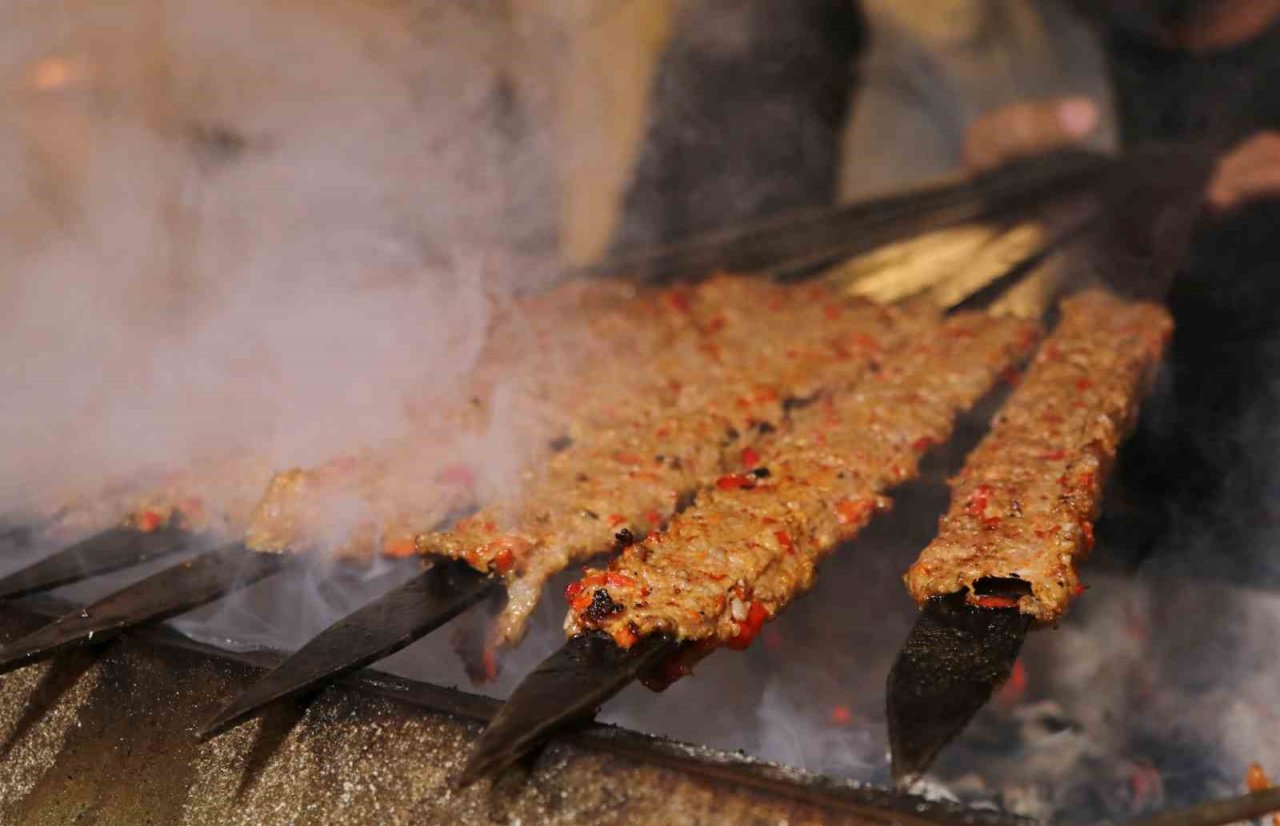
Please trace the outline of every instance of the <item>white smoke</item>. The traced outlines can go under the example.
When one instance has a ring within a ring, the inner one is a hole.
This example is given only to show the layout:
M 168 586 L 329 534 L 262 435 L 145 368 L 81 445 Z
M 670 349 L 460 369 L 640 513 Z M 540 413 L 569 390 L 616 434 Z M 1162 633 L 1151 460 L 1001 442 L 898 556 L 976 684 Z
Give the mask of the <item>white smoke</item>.
M 44 504 L 102 484 L 245 449 L 269 456 L 276 466 L 311 463 L 395 436 L 404 426 L 406 393 L 448 389 L 467 371 L 478 353 L 492 297 L 543 284 L 552 272 L 557 221 L 549 77 L 529 55 L 554 52 L 544 43 L 528 43 L 496 3 L 288 3 L 133 0 L 43 14 L 20 2 L 0 44 L 0 187 L 4 256 L 0 341 L 0 453 L 6 461 L 0 511 Z

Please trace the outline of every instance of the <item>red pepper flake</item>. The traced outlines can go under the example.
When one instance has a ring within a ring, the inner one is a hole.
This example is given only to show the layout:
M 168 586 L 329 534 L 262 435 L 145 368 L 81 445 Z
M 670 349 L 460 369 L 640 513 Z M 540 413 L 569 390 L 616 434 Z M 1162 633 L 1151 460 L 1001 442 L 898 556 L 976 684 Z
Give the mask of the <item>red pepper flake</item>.
M 745 621 L 737 623 L 738 631 L 737 635 L 725 643 L 728 647 L 735 650 L 742 650 L 748 647 L 753 639 L 757 636 L 768 618 L 768 611 L 762 603 L 752 601 L 748 610 L 748 616 Z
M 1095 382 L 1091 379 L 1087 378 L 1081 378 L 1076 381 L 1076 389 L 1082 392 L 1086 391 L 1095 386 Z
M 607 518 L 607 522 L 610 528 L 617 527 L 627 522 L 627 520 L 624 516 L 614 513 L 616 514 L 610 514 Z
M 135 520 L 137 530 L 144 533 L 149 533 L 157 530 L 163 526 L 166 522 L 164 515 L 155 510 L 147 509 L 138 514 Z
M 664 519 L 663 515 L 656 510 L 649 510 L 646 515 L 647 522 L 656 527 L 661 525 Z
M 671 307 L 677 311 L 686 314 L 692 312 L 692 291 L 686 287 L 674 287 L 668 293 L 667 300 Z
M 842 525 L 861 525 L 875 510 L 875 502 L 871 500 L 859 500 L 843 499 L 836 503 L 835 508 L 838 522 Z
M 749 490 L 755 488 L 758 480 L 756 476 L 749 474 L 728 474 L 717 479 L 716 486 L 719 490 L 727 491 L 741 489 Z
M 844 726 L 849 724 L 852 720 L 852 713 L 848 706 L 840 704 L 833 707 L 830 714 L 830 721 L 832 725 L 839 726 Z
M 1084 549 L 1089 552 L 1094 547 L 1095 539 L 1093 526 L 1091 522 L 1086 520 L 1081 522 L 1081 528 L 1084 538 Z
M 628 625 L 620 625 L 611 632 L 612 638 L 617 646 L 625 650 L 633 646 L 639 639 L 638 635 L 632 631 Z
M 631 465 L 639 465 L 644 462 L 644 458 L 639 454 L 632 452 L 616 452 L 613 457 L 620 463 Z
M 585 587 L 582 581 L 573 581 L 566 586 L 564 594 L 566 601 L 573 603 L 583 591 Z
M 1000 517 L 993 517 L 995 516 L 982 519 L 981 523 L 983 528 L 986 530 L 993 530 L 1000 526 L 1002 521 Z
M 975 488 L 970 495 L 966 506 L 966 510 L 969 515 L 978 518 L 984 518 L 993 490 L 989 485 L 981 484 Z
M 787 531 L 776 531 L 774 535 L 779 544 L 785 551 L 789 555 L 794 555 L 795 551 L 793 542 Z
M 1061 460 L 1067 457 L 1068 451 L 1064 449 L 1058 449 L 1060 450 L 1049 451 L 1042 454 L 1041 458 L 1046 460 L 1053 461 Z
M 924 452 L 934 445 L 935 441 L 929 437 L 922 437 L 912 442 L 911 447 L 915 452 Z
M 995 595 L 980 595 L 975 598 L 974 602 L 978 607 L 992 609 L 1016 608 L 1018 605 L 1018 599 L 1014 597 L 1001 596 Z
M 1087 589 L 1085 585 L 1081 582 L 1077 582 L 1073 590 L 1073 596 L 1078 597 L 1084 594 Z
M 403 558 L 411 556 L 416 553 L 416 545 L 413 536 L 402 536 L 393 537 L 384 537 L 382 544 L 383 555 L 394 558 Z
M 1093 488 L 1096 478 L 1095 474 L 1091 471 L 1089 471 L 1081 474 L 1078 478 L 1078 483 L 1082 486 L 1088 488 Z
M 741 459 L 743 466 L 750 470 L 760 465 L 760 456 L 758 452 L 751 447 L 745 447 L 741 453 Z
M 492 562 L 492 567 L 502 574 L 509 572 L 514 567 L 515 557 L 511 549 L 505 548 L 494 555 Z

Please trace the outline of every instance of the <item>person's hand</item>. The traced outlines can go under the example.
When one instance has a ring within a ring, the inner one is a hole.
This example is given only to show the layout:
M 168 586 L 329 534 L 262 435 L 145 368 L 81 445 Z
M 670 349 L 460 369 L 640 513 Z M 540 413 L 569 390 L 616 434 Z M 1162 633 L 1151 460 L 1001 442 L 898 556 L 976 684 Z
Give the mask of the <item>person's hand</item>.
M 1210 207 L 1218 211 L 1225 211 L 1255 200 L 1280 197 L 1280 132 L 1266 131 L 1255 134 L 1238 145 L 1219 160 L 1206 191 L 1206 198 Z
M 1014 103 L 984 114 L 971 123 L 965 132 L 964 159 L 966 169 L 971 172 L 986 171 L 1012 161 L 1078 145 L 1097 129 L 1100 121 L 1100 112 L 1096 103 L 1086 97 L 1067 97 L 1041 101 Z

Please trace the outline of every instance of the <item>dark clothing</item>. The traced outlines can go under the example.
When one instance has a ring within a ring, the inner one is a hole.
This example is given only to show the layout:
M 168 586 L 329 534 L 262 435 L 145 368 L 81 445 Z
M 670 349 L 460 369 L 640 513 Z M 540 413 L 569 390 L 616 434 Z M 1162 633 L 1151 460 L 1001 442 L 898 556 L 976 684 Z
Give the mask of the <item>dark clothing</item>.
M 704 0 L 683 5 L 657 73 L 643 148 L 623 203 L 622 223 L 613 243 L 616 251 L 670 242 L 704 231 L 788 211 L 833 203 L 839 165 L 839 137 L 863 26 L 855 4 L 849 0 L 787 0 L 784 14 L 776 0 Z
M 1255 40 L 1234 48 L 1200 56 L 1164 47 L 1135 33 L 1115 32 L 1111 46 L 1113 73 L 1124 141 L 1129 144 L 1155 140 L 1162 141 L 1189 139 L 1227 146 L 1258 130 L 1280 128 L 1280 23 Z
M 1280 221 L 1280 201 L 1259 202 L 1222 217 L 1204 215 L 1168 300 L 1178 326 L 1161 392 L 1145 410 L 1140 430 L 1124 457 L 1121 477 L 1138 489 L 1160 493 L 1163 507 L 1154 517 L 1161 530 L 1153 537 L 1161 551 L 1179 559 L 1173 567 L 1202 566 L 1234 578 L 1280 573 L 1280 562 L 1270 548 L 1275 538 L 1273 515 L 1280 451 Z M 1131 34 L 1117 33 L 1112 40 L 1112 60 L 1123 136 L 1129 145 L 1150 141 L 1194 141 L 1226 148 L 1261 130 L 1280 130 L 1280 28 L 1279 24 L 1248 45 L 1198 57 L 1164 48 Z

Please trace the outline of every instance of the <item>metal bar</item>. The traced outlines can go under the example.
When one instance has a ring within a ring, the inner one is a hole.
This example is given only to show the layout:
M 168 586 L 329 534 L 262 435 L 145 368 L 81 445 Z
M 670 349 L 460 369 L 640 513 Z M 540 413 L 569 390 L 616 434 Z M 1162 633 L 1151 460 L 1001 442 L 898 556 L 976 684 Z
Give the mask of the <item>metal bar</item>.
M 456 782 L 460 786 L 467 786 L 483 776 L 505 767 L 546 740 L 551 733 L 569 723 L 586 719 L 602 704 L 643 673 L 677 650 L 678 642 L 667 636 L 647 637 L 628 650 L 621 649 L 605 634 L 594 632 L 575 637 L 546 659 L 520 683 L 481 735 Z
M 254 553 L 237 543 L 220 548 L 182 562 L 126 587 L 82 609 L 64 616 L 30 634 L 0 648 L 0 674 L 45 658 L 69 646 L 91 642 L 104 642 L 134 627 L 180 614 L 275 573 L 294 561 L 290 555 Z
M 421 574 L 336 622 L 307 643 L 277 668 L 269 672 L 236 698 L 202 727 L 200 736 L 204 737 L 244 720 L 269 704 L 312 688 L 388 656 L 419 639 L 502 587 L 501 580 L 481 573 L 461 561 L 442 561 Z
M 923 608 L 888 676 L 886 707 L 893 777 L 901 784 L 922 772 L 946 743 L 953 739 L 1009 676 L 1032 619 L 1015 608 L 986 609 L 968 605 L 964 592 L 929 600 Z
M 76 581 L 138 564 L 181 549 L 192 541 L 194 535 L 177 527 L 165 526 L 153 531 L 143 533 L 133 528 L 119 527 L 106 530 L 54 553 L 0 580 L 0 598 L 12 598 L 65 585 Z

